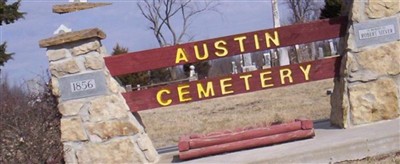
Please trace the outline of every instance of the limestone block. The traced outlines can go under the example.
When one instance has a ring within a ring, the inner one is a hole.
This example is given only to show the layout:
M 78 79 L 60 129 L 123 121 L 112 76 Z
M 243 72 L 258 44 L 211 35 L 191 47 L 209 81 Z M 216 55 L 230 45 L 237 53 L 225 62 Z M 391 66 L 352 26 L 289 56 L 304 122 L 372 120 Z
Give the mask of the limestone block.
M 104 96 L 98 97 L 95 99 L 91 101 L 91 105 L 89 109 L 90 119 L 91 122 L 103 121 L 112 119 L 116 119 L 127 118 L 129 113 L 129 110 L 125 105 L 123 98 L 119 97 L 116 95 L 111 95 L 109 96 Z
M 107 56 L 107 51 L 105 47 L 103 46 L 101 46 L 99 50 L 99 53 L 103 56 Z
M 374 18 L 380 18 L 392 16 L 399 12 L 400 12 L 400 1 L 396 0 L 369 0 L 366 6 L 365 12 L 366 10 L 366 15 L 370 18 L 376 19 Z
M 348 38 L 345 43 L 349 50 L 350 48 L 353 52 L 358 50 L 357 47 L 356 43 L 355 41 L 357 36 L 355 36 L 354 28 L 350 28 L 349 27 L 347 36 Z
M 348 80 L 348 81 L 352 83 L 353 82 L 359 81 L 364 82 L 373 81 L 371 80 L 376 80 L 379 76 L 380 75 L 369 70 L 361 70 L 363 71 L 359 71 L 350 73 Z
M 80 72 L 80 71 L 79 67 L 74 59 L 72 59 L 64 62 L 58 63 L 50 63 L 49 69 L 50 69 L 51 74 L 55 76 L 56 77 L 61 77 L 67 74 L 72 74 Z
M 158 158 L 158 154 L 153 145 L 152 142 L 149 137 L 145 134 L 140 134 L 139 138 L 136 141 L 140 149 L 144 152 L 146 159 L 150 162 L 155 162 Z
M 70 53 L 68 49 L 59 49 L 57 50 L 49 50 L 48 49 L 47 54 L 49 61 L 55 61 L 66 58 L 69 54 L 70 56 Z
M 397 83 L 398 93 L 400 95 L 400 75 L 398 75 L 394 78 L 396 83 Z M 399 109 L 398 112 L 400 116 L 400 96 L 398 98 L 398 103 Z
M 348 52 L 346 57 L 347 59 L 346 66 L 347 70 L 346 68 L 346 74 L 350 74 L 356 72 L 360 70 L 359 65 L 355 59 L 354 55 L 355 54 Z
M 371 71 L 372 72 L 383 75 L 395 75 L 400 74 L 400 54 L 399 56 L 400 48 L 400 43 L 398 40 L 397 42 L 389 44 L 372 49 L 367 50 L 360 53 L 356 55 L 356 57 L 360 66 Z
M 80 117 L 71 117 L 69 118 L 62 118 L 61 121 L 61 141 L 83 141 L 88 140 L 88 138 L 84 130 L 84 128 L 81 120 Z
M 107 79 L 107 84 L 111 92 L 116 93 L 121 93 L 125 92 L 125 89 L 119 85 L 119 84 L 113 77 L 109 76 Z
M 80 110 L 84 104 L 84 102 L 80 101 L 65 101 L 67 102 L 63 102 L 58 105 L 58 108 L 60 112 L 63 116 L 71 116 L 78 115 L 80 111 Z
M 114 164 L 121 163 L 145 163 L 145 161 L 141 161 L 138 154 L 135 150 L 135 145 L 131 139 L 127 138 L 120 139 L 114 139 L 108 142 L 104 143 L 87 143 L 83 145 L 82 149 L 77 152 L 78 163 L 111 163 L 109 164 L 116 163 Z
M 392 79 L 387 78 L 382 78 L 372 82 L 356 84 L 349 86 L 349 98 L 351 109 L 351 113 L 352 123 L 355 125 L 374 122 L 376 121 L 396 118 L 399 116 L 398 112 L 399 108 L 398 103 L 399 95 L 398 90 L 396 84 Z
M 83 44 L 75 47 L 73 48 L 72 49 L 72 54 L 75 56 L 77 56 L 85 54 L 92 51 L 97 51 L 100 47 L 101 45 L 99 41 L 97 40 L 96 40 L 86 43 Z
M 348 126 L 348 119 L 347 121 L 348 115 L 349 103 L 348 96 L 344 93 L 348 93 L 347 85 L 348 85 L 347 81 L 343 78 L 335 78 L 334 81 L 335 84 L 332 96 L 330 102 L 332 107 L 331 111 L 330 120 L 332 124 L 343 128 L 347 128 Z M 346 63 L 347 64 L 348 57 L 344 56 L 342 60 L 342 63 Z M 341 74 L 344 74 L 345 69 L 342 65 L 341 70 Z
M 364 4 L 361 2 L 357 3 L 353 2 L 351 10 L 352 10 L 351 13 L 351 20 L 354 22 L 361 22 L 364 16 L 363 10 Z
M 68 143 L 63 143 L 64 160 L 66 162 L 64 163 L 71 164 L 77 163 L 76 152 L 73 145 Z
M 97 70 L 104 68 L 104 61 L 103 57 L 99 56 L 101 55 L 94 56 L 96 55 L 87 55 L 86 57 L 85 55 L 85 60 L 84 64 L 86 69 Z
M 59 97 L 61 96 L 60 91 L 58 79 L 52 76 L 51 79 L 51 86 L 52 92 L 54 96 Z
M 138 133 L 138 129 L 134 123 L 132 121 L 128 120 L 109 120 L 111 121 L 107 121 L 95 123 L 88 123 L 87 125 L 87 129 L 91 136 L 92 135 L 96 135 L 102 139 L 104 140 L 109 139 L 116 136 L 124 136 L 133 135 L 137 133 Z

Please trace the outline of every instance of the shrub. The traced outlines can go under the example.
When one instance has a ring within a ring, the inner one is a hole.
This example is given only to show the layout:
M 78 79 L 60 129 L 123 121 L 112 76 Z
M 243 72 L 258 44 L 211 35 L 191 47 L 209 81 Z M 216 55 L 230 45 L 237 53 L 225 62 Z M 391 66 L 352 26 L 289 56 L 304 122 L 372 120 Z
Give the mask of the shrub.
M 57 103 L 55 98 L 51 93 L 50 86 L 43 84 L 42 91 L 37 93 L 33 93 L 24 88 L 12 86 L 8 83 L 7 79 L 0 79 L 0 155 L 0 163 L 63 163 L 62 148 L 62 144 L 60 140 L 60 120 L 61 116 L 57 109 Z

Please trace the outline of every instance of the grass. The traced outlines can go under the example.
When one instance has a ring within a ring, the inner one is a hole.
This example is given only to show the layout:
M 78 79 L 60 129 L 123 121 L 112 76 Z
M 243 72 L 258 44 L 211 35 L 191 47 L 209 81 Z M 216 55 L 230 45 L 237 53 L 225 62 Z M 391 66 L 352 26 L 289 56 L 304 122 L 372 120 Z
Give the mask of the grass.
M 208 133 L 214 131 L 239 128 L 249 126 L 265 123 L 269 123 L 286 121 L 290 121 L 300 117 L 305 117 L 315 120 L 324 119 L 328 119 L 330 114 L 330 96 L 326 94 L 326 90 L 333 88 L 333 79 L 307 83 L 286 87 L 271 89 L 249 93 L 219 98 L 192 103 L 149 110 L 140 112 L 140 114 L 146 127 L 146 130 L 152 140 L 154 145 L 158 148 L 176 145 L 180 136 L 188 134 L 199 133 Z

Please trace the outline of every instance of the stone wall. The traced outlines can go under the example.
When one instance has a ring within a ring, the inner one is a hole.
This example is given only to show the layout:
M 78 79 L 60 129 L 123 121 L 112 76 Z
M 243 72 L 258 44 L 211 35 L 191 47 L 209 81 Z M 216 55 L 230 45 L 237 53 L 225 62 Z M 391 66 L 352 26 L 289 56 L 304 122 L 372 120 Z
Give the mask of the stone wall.
M 331 117 L 331 122 L 336 125 L 346 128 L 362 124 L 372 123 L 377 121 L 398 118 L 400 111 L 400 39 L 399 31 L 400 11 L 400 1 L 396 0 L 350 0 L 345 2 L 351 5 L 344 7 L 349 16 L 349 23 L 347 36 L 341 40 L 342 44 L 342 51 L 343 59 L 340 71 L 340 77 L 335 79 L 335 84 L 334 93 L 331 99 L 332 108 Z
M 155 163 L 158 159 L 158 155 L 149 138 L 142 127 L 129 110 L 129 108 L 121 94 L 124 90 L 119 85 L 110 75 L 109 71 L 105 66 L 103 58 L 106 52 L 100 41 L 105 38 L 105 34 L 99 29 L 89 29 L 75 32 L 70 32 L 62 34 L 40 41 L 40 46 L 47 49 L 47 54 L 50 64 L 51 79 L 53 88 L 53 94 L 58 97 L 59 105 L 59 110 L 62 115 L 61 124 L 61 137 L 64 147 L 64 156 L 66 163 Z M 72 92 L 70 91 L 74 81 L 86 81 L 85 77 L 93 77 L 95 80 L 89 83 L 92 89 Z M 68 79 L 70 83 L 64 84 Z

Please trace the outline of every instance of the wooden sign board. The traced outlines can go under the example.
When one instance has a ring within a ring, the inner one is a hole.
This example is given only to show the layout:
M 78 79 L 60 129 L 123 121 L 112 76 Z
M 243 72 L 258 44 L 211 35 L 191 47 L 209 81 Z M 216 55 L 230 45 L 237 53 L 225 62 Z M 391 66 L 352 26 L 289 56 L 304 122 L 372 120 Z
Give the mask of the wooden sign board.
M 200 41 L 178 45 L 167 47 L 136 52 L 116 56 L 106 57 L 105 60 L 107 66 L 112 76 L 115 76 L 144 71 L 184 64 L 192 63 L 220 58 L 275 48 L 282 47 L 335 38 L 342 36 L 344 36 L 347 23 L 347 17 L 338 17 L 340 18 L 320 20 L 303 24 L 299 24 L 272 29 L 269 29 L 246 33 L 223 37 Z
M 233 95 L 250 92 L 267 89 L 285 86 L 331 78 L 338 74 L 338 70 L 341 57 L 334 57 L 315 61 L 297 64 L 287 66 L 277 67 L 238 74 L 216 78 L 206 79 L 179 84 L 175 84 L 171 85 L 153 88 L 123 94 L 132 112 L 148 109 L 198 101 L 219 97 Z

